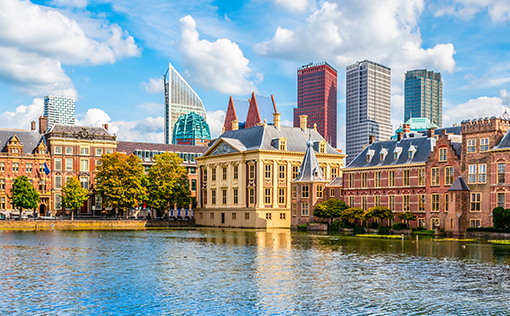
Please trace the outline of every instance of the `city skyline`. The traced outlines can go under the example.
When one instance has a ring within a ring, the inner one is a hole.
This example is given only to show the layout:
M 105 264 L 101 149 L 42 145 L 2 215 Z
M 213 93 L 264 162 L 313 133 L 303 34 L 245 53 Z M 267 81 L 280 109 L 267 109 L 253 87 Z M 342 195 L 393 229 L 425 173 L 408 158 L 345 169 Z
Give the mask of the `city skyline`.
M 503 113 L 503 106 L 510 103 L 507 85 L 509 81 L 507 60 L 509 44 L 506 34 L 508 16 L 496 12 L 506 12 L 510 5 L 489 1 L 482 5 L 460 0 L 451 2 L 393 1 L 369 5 L 356 1 L 339 2 L 297 1 L 236 2 L 208 1 L 168 2 L 157 7 L 150 1 L 143 4 L 127 1 L 42 1 L 24 2 L 9 0 L 0 4 L 3 30 L 0 34 L 0 64 L 4 65 L 0 74 L 0 90 L 4 98 L 0 106 L 0 114 L 6 127 L 25 126 L 43 112 L 43 95 L 54 94 L 75 97 L 77 124 L 98 126 L 108 122 L 112 131 L 125 139 L 162 142 L 164 123 L 163 111 L 162 70 L 170 61 L 204 101 L 213 139 L 220 133 L 228 97 L 247 99 L 251 91 L 264 95 L 274 94 L 284 122 L 292 120 L 292 109 L 297 102 L 295 69 L 308 62 L 329 61 L 338 71 L 338 148 L 344 148 L 345 120 L 345 66 L 359 60 L 369 59 L 392 68 L 392 123 L 395 130 L 403 119 L 403 84 L 405 71 L 424 68 L 442 73 L 444 84 L 444 127 L 467 118 Z M 263 14 L 269 10 L 274 13 L 275 19 Z M 259 17 L 255 22 L 250 18 L 254 13 Z M 19 21 L 26 21 L 22 28 Z

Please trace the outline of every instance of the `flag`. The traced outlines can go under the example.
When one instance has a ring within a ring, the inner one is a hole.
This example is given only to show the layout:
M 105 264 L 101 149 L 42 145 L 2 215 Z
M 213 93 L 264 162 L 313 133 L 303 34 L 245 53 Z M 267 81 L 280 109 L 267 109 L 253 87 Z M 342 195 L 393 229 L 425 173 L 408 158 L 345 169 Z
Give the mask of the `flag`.
M 47 175 L 51 174 L 50 173 L 50 169 L 49 169 L 47 164 L 45 161 L 44 166 L 44 173 Z

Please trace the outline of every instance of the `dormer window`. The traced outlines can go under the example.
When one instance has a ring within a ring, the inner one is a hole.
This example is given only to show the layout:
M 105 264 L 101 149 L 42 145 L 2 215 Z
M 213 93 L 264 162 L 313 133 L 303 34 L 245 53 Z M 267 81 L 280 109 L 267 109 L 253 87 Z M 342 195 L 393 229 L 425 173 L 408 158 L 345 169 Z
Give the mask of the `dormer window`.
M 415 153 L 417 150 L 417 148 L 412 145 L 411 145 L 408 152 L 408 158 L 411 159 L 413 158 Z
M 325 143 L 320 143 L 319 146 L 319 153 L 325 153 L 326 146 Z
M 410 150 L 408 153 L 408 158 L 411 159 L 413 158 L 413 152 Z
M 373 157 L 374 157 L 375 153 L 375 151 L 373 150 L 368 150 L 367 153 L 366 158 L 368 163 L 369 162 L 370 162 Z
M 271 140 L 271 145 L 275 148 L 282 151 L 286 151 L 287 149 L 287 140 L 285 137 L 281 137 L 279 138 L 275 138 Z
M 394 151 L 393 158 L 394 156 L 394 160 L 398 160 L 400 155 L 402 152 L 402 147 L 396 147 Z
M 286 149 L 286 140 L 280 140 L 279 143 L 279 150 L 285 151 Z
M 386 157 L 388 152 L 387 150 L 388 149 L 382 148 L 380 152 L 380 160 L 381 162 L 384 161 Z

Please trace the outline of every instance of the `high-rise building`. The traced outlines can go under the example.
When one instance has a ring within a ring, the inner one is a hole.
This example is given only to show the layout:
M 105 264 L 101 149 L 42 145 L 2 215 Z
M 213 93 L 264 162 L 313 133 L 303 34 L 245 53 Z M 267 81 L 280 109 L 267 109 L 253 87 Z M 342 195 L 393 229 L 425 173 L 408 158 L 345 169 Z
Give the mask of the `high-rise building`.
M 349 164 L 369 143 L 369 136 L 375 136 L 375 141 L 389 140 L 392 134 L 391 117 L 391 68 L 375 63 L 371 61 L 365 60 L 346 67 L 346 155 L 347 153 L 346 163 Z
M 442 86 L 441 73 L 432 71 L 428 71 L 425 69 L 419 69 L 406 72 L 405 77 L 405 116 L 404 120 L 406 121 L 411 118 L 424 117 L 429 119 L 438 126 L 442 128 Z
M 43 114 L 47 119 L 48 124 L 47 129 L 49 132 L 54 124 L 58 124 L 75 125 L 75 101 L 73 98 L 69 98 L 61 96 L 53 96 L 49 95 L 44 97 L 44 110 Z
M 307 119 L 311 128 L 317 123 L 317 130 L 322 137 L 333 147 L 337 147 L 337 72 L 331 65 L 326 62 L 315 64 L 307 64 L 297 69 L 298 83 L 298 87 L 297 108 L 294 108 L 294 127 L 300 127 L 300 115 L 308 115 Z
M 165 143 L 169 145 L 173 138 L 173 134 L 174 126 L 180 116 L 186 114 L 193 112 L 207 120 L 207 114 L 201 99 L 191 87 L 169 62 L 169 66 L 164 76 L 165 102 Z
M 174 126 L 172 144 L 189 145 L 207 145 L 210 141 L 210 130 L 208 125 L 204 118 L 193 112 L 187 114 L 181 115 Z

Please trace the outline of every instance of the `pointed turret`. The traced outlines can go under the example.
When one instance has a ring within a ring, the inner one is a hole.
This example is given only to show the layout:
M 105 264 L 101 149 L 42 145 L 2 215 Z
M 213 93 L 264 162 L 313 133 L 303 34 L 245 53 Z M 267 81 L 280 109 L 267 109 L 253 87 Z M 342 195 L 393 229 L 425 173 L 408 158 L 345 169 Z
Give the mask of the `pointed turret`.
M 248 103 L 250 103 L 246 119 L 245 128 L 248 128 L 253 127 L 258 125 L 261 121 L 260 115 L 256 99 L 255 94 L 256 93 L 252 92 L 252 96 Z
M 225 131 L 229 131 L 232 130 L 232 121 L 237 121 L 237 117 L 233 99 L 231 95 L 230 97 L 226 115 L 225 116 L 224 127 Z
M 307 143 L 307 149 L 305 153 L 304 158 L 301 165 L 299 177 L 293 181 L 295 182 L 311 182 L 320 181 L 327 182 L 322 175 L 322 171 L 317 160 L 313 147 L 313 143 L 310 138 Z

